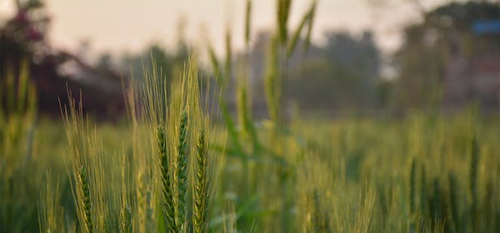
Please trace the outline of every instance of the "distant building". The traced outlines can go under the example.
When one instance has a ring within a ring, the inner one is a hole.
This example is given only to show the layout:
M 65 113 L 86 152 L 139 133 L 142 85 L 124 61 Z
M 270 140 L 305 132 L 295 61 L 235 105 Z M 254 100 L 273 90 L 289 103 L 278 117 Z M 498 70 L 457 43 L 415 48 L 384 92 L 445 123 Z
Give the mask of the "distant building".
M 444 85 L 444 108 L 462 107 L 471 101 L 475 101 L 480 104 L 483 109 L 490 110 L 500 110 L 500 18 L 499 20 L 479 21 L 474 22 L 471 31 L 472 39 L 467 43 L 456 43 L 451 46 L 449 61 L 445 70 Z M 473 51 L 467 52 L 468 49 Z M 471 48 L 466 47 L 471 46 Z

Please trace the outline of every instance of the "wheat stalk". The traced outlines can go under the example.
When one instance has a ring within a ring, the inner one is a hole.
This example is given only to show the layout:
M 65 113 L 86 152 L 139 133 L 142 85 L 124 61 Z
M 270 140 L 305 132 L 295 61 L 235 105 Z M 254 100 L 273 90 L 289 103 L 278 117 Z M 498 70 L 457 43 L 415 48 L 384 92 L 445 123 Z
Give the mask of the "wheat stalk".
M 470 156 L 471 156 L 470 160 L 469 175 L 470 180 L 469 183 L 470 192 L 472 200 L 471 206 L 471 210 L 472 228 L 476 230 L 478 226 L 477 221 L 478 196 L 477 179 L 478 173 L 479 153 L 477 143 L 477 139 L 475 135 L 472 140 L 471 147 L 472 145 Z
M 458 204 L 457 200 L 456 193 L 458 193 L 457 184 L 457 179 L 454 173 L 450 171 L 448 175 L 449 187 L 449 197 L 451 212 L 451 216 L 455 230 L 455 231 L 460 232 L 461 232 L 460 225 L 460 216 L 458 210 Z
M 278 33 L 280 41 L 281 44 L 285 44 L 288 39 L 288 22 L 291 5 L 292 0 L 278 0 L 277 3 L 277 15 L 278 29 Z
M 427 189 L 427 181 L 426 172 L 424 164 L 421 164 L 420 185 L 420 213 L 423 214 L 427 213 Z
M 415 232 L 415 228 L 416 208 L 416 175 L 417 177 L 416 170 L 416 161 L 415 156 L 412 160 L 409 180 L 410 184 L 409 200 L 410 202 L 410 219 L 409 217 L 410 225 L 410 232 Z
M 226 56 L 224 78 L 224 83 L 226 84 L 230 82 L 232 74 L 232 35 L 229 29 L 226 32 L 225 39 L 226 45 L 225 43 L 226 51 Z
M 251 20 L 252 4 L 252 0 L 247 0 L 246 2 L 246 6 L 245 23 L 245 40 L 246 48 L 249 49 L 250 40 L 251 32 Z
M 305 27 L 307 27 L 307 32 L 306 39 L 304 42 L 304 47 L 306 50 L 309 46 L 310 40 L 310 35 L 312 31 L 312 24 L 315 12 L 317 1 L 313 1 L 309 9 L 303 16 L 300 22 L 298 27 L 293 34 L 291 39 L 289 42 L 287 49 L 287 54 L 289 58 L 293 53 L 295 51 L 296 45 L 300 38 L 300 36 Z
M 313 0 L 309 13 L 309 18 L 307 28 L 306 38 L 305 40 L 304 49 L 307 51 L 309 49 L 311 38 L 312 30 L 313 28 L 316 11 L 317 4 L 317 0 Z

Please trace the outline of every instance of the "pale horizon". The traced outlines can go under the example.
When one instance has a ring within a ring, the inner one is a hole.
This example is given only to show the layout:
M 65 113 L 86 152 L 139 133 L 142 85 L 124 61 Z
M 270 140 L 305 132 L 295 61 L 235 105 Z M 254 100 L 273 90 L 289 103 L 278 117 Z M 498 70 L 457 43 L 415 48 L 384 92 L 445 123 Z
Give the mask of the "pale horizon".
M 186 37 L 189 42 L 199 48 L 205 48 L 208 39 L 221 54 L 224 47 L 224 35 L 228 21 L 233 33 L 233 45 L 237 50 L 243 47 L 243 33 L 245 0 L 192 0 L 188 1 L 174 0 L 84 0 L 46 0 L 47 9 L 53 18 L 52 25 L 49 32 L 49 39 L 55 47 L 72 51 L 76 51 L 82 40 L 90 41 L 90 48 L 93 55 L 108 52 L 114 55 L 120 55 L 126 52 L 131 53 L 136 53 L 141 51 L 153 41 L 161 43 L 171 50 L 174 46 L 177 39 L 179 19 L 186 21 Z M 383 5 L 377 4 L 378 0 L 319 0 L 312 38 L 314 43 L 322 44 L 324 32 L 328 30 L 343 30 L 355 33 L 370 30 L 374 32 L 377 45 L 385 52 L 392 52 L 401 44 L 401 29 L 406 25 L 420 19 L 417 7 L 408 1 L 386 0 Z M 259 31 L 273 28 L 274 14 L 274 1 L 264 0 L 253 0 L 252 30 L 253 36 Z M 293 0 L 290 26 L 293 30 L 296 26 L 298 21 L 310 4 L 310 0 Z M 427 9 L 449 2 L 449 0 L 422 0 L 422 5 Z M 10 0 L 0 0 L 1 5 L 5 12 Z

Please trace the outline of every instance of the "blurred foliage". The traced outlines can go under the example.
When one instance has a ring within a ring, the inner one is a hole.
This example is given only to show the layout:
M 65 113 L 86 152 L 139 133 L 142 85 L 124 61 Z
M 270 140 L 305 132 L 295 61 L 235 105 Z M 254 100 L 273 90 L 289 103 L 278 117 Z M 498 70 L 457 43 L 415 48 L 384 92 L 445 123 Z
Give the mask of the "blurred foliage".
M 301 109 L 327 112 L 331 110 L 350 110 L 368 108 L 382 105 L 377 96 L 378 85 L 380 81 L 381 52 L 375 43 L 372 33 L 367 31 L 358 36 L 342 31 L 325 31 L 326 44 L 322 46 L 311 44 L 307 51 L 302 47 L 297 47 L 297 51 L 291 55 L 287 65 L 286 73 L 289 79 L 286 83 L 282 83 L 288 108 L 292 102 L 297 103 Z M 249 55 L 251 74 L 250 82 L 252 86 L 254 109 L 261 112 L 264 101 L 262 92 L 265 62 L 268 49 L 269 51 L 272 36 L 267 32 L 258 32 Z M 237 62 L 242 62 L 243 54 L 237 57 Z M 303 43 L 304 39 L 298 39 Z
M 165 79 L 167 83 L 171 83 L 171 78 L 178 76 L 179 72 L 183 70 L 184 63 L 188 61 L 189 55 L 194 51 L 189 48 L 186 41 L 181 41 L 176 50 L 171 51 L 167 49 L 159 43 L 152 43 L 143 51 L 138 54 L 127 54 L 122 56 L 120 64 L 122 72 L 128 73 L 131 72 L 131 76 L 133 80 L 141 82 L 145 79 L 144 77 L 143 68 L 153 66 L 153 61 L 155 64 L 154 70 Z
M 327 44 L 322 47 L 317 47 L 304 55 L 304 59 L 291 65 L 290 73 L 292 78 L 290 90 L 293 99 L 299 103 L 300 107 L 307 110 L 320 109 L 328 109 L 347 110 L 369 108 L 373 106 L 378 102 L 376 94 L 377 82 L 379 82 L 379 69 L 381 61 L 381 53 L 375 44 L 371 32 L 364 32 L 361 36 L 351 35 L 345 32 L 325 32 Z
M 42 2 L 30 0 L 28 1 L 16 1 L 17 5 L 17 13 L 3 25 L 0 29 L 0 75 L 4 76 L 7 68 L 13 68 L 17 73 L 20 69 L 20 61 L 24 58 L 30 58 L 30 60 L 36 56 L 39 56 L 46 51 L 46 36 L 50 22 L 50 18 L 45 10 Z

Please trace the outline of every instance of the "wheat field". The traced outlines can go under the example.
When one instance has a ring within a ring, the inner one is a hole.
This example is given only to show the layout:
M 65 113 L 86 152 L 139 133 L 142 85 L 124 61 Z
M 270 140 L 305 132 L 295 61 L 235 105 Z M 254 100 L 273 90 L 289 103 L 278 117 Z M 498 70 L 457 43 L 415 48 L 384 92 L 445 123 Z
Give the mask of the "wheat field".
M 26 67 L 21 67 L 19 82 L 11 84 L 7 108 L 0 111 L 0 233 L 35 232 L 145 232 L 457 232 L 500 232 L 500 118 L 496 115 L 483 115 L 473 106 L 455 115 L 416 112 L 406 117 L 352 117 L 336 119 L 318 118 L 302 118 L 300 114 L 284 114 L 286 93 L 280 89 L 287 81 L 287 63 L 297 46 L 308 47 L 309 39 L 299 40 L 300 35 L 310 38 L 317 3 L 313 0 L 296 29 L 287 27 L 291 1 L 277 0 L 276 34 L 269 51 L 265 83 L 268 116 L 263 120 L 253 120 L 248 67 L 235 69 L 232 64 L 231 31 L 226 32 L 226 60 L 218 58 L 212 47 L 208 48 L 214 81 L 202 76 L 194 53 L 171 83 L 164 82 L 164 74 L 156 72 L 154 65 L 144 67 L 145 82 L 133 84 L 123 90 L 127 100 L 127 113 L 122 121 L 113 123 L 99 122 L 85 114 L 78 100 L 60 108 L 63 123 L 37 116 L 35 91 L 29 80 L 29 72 Z M 234 114 L 228 109 L 227 87 L 231 77 L 237 81 L 236 110 Z M 249 46 L 251 2 L 247 0 L 245 42 Z M 80 93 L 68 93 L 71 99 Z

